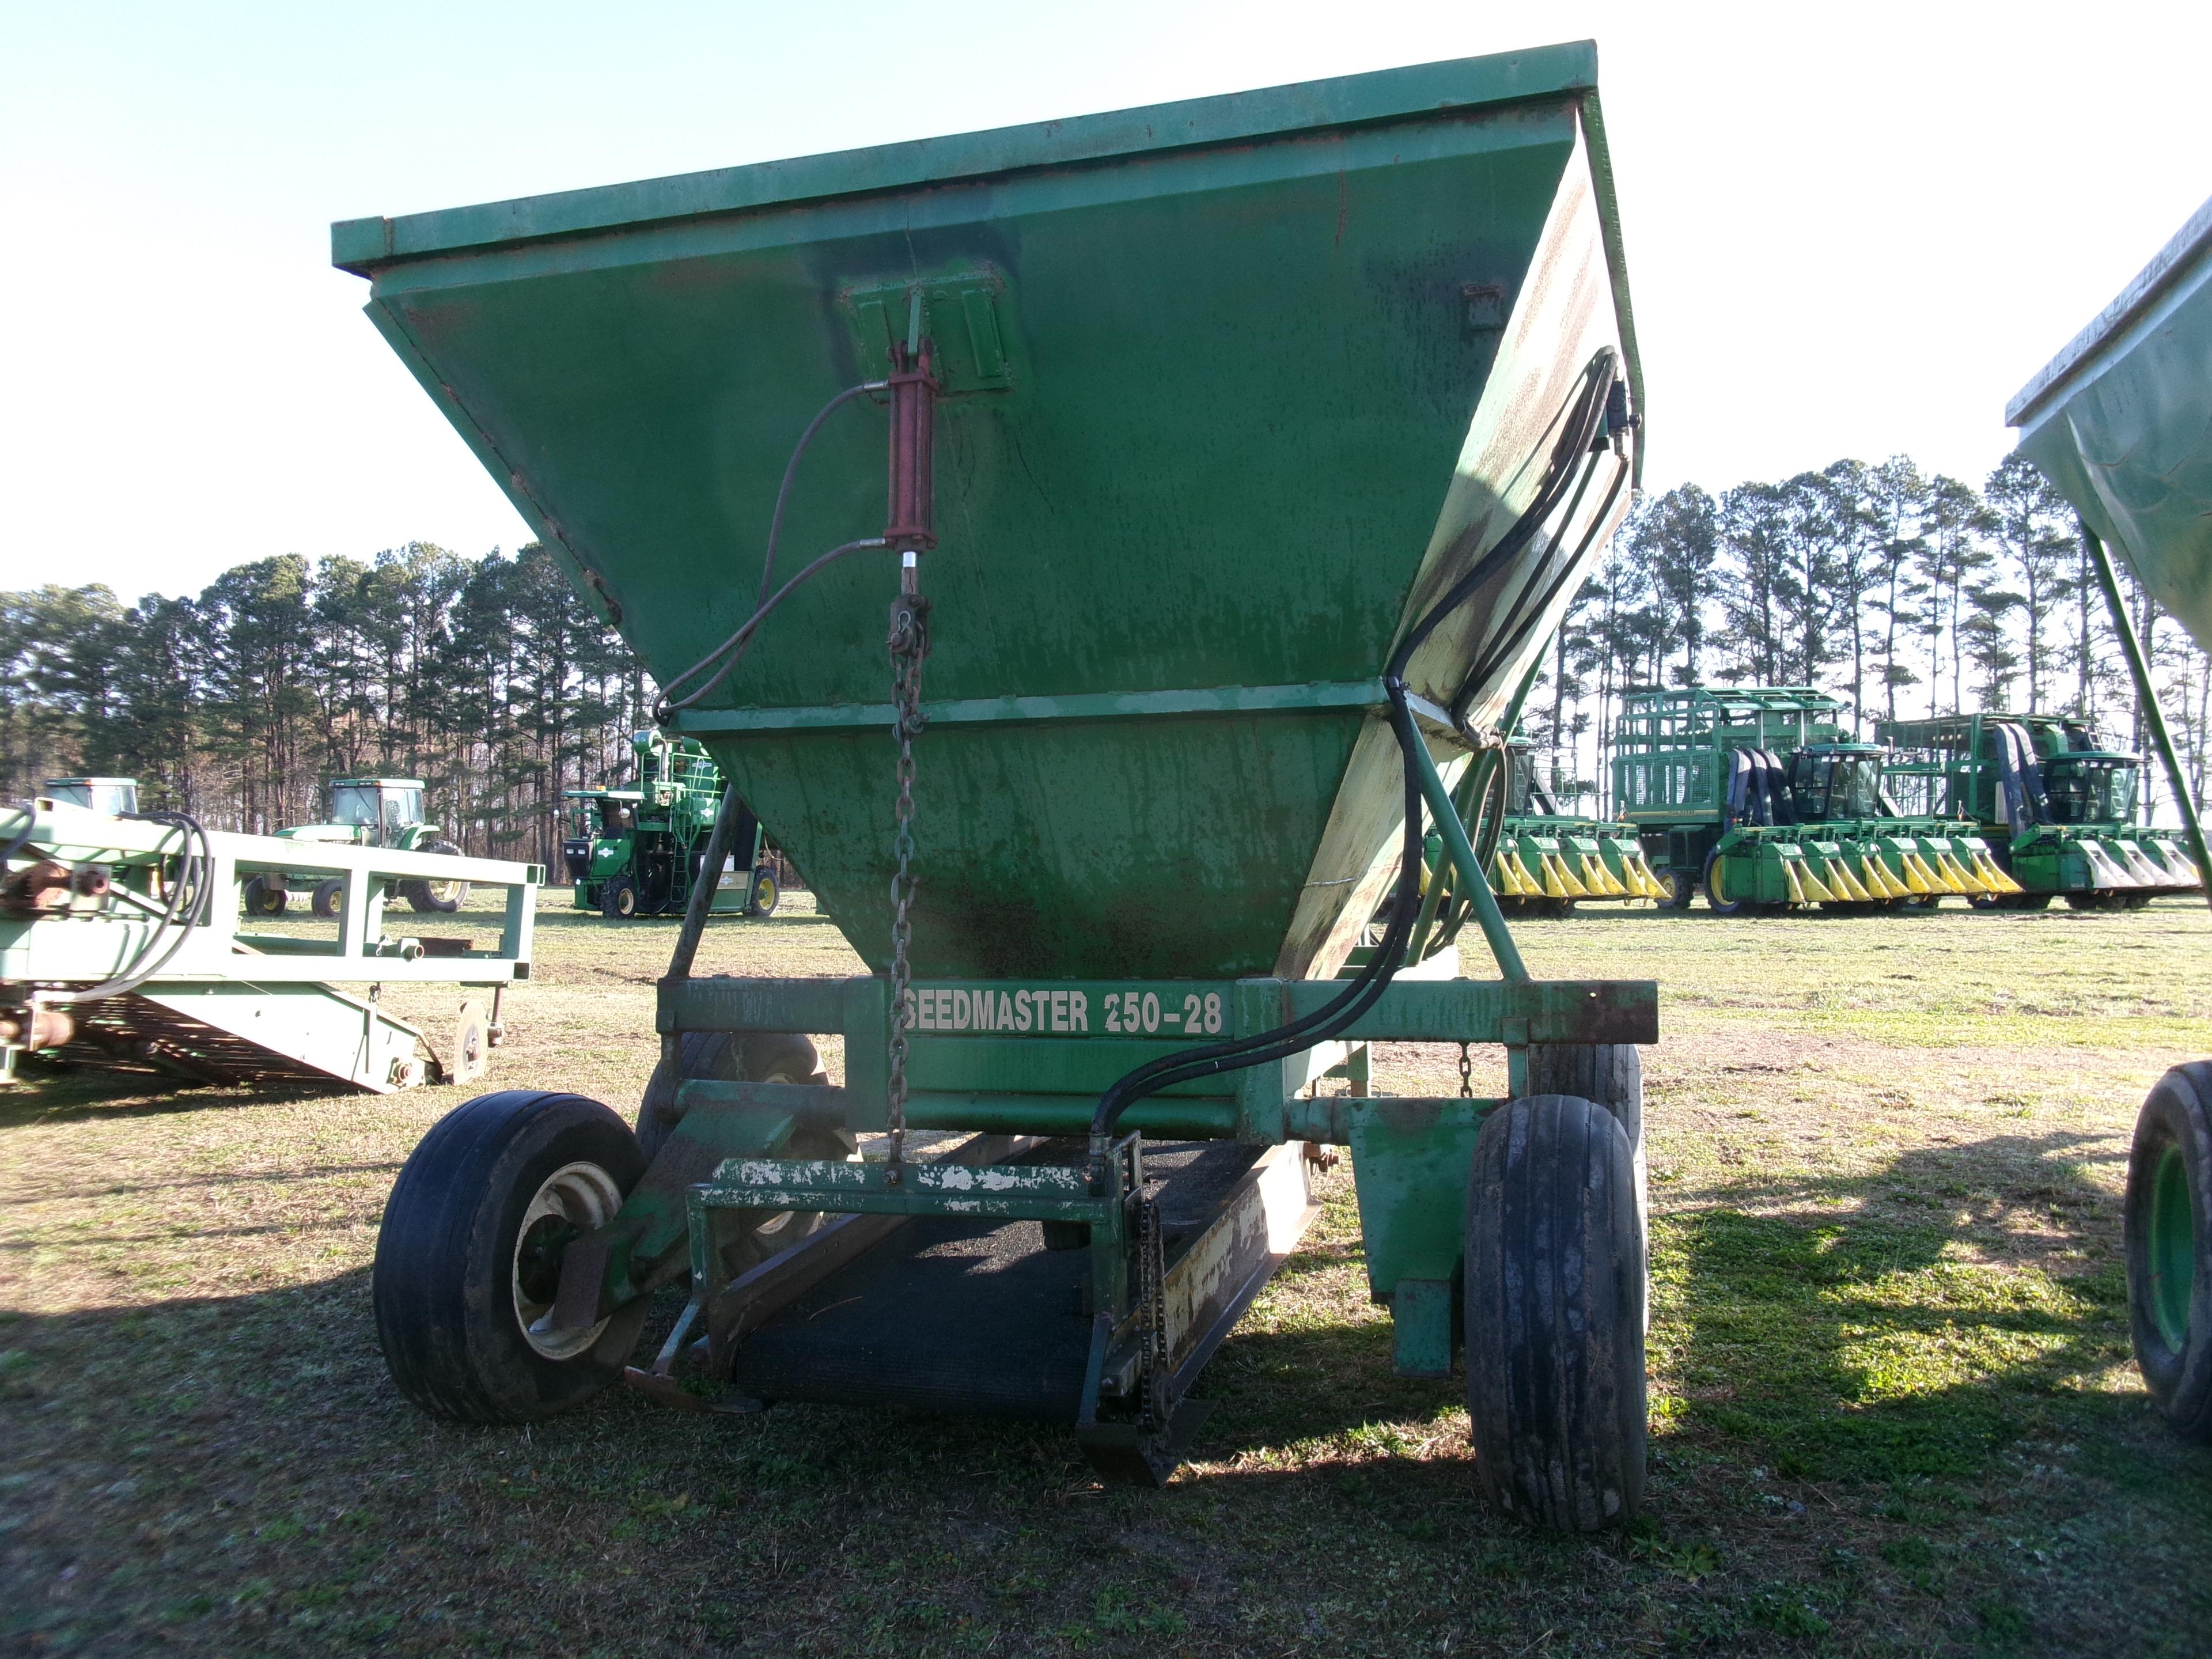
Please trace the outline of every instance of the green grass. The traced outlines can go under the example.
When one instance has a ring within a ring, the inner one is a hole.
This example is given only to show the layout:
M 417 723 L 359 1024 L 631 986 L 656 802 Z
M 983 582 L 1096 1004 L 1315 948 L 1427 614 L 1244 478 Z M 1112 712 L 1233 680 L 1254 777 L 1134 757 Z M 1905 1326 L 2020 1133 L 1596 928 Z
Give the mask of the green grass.
M 532 1430 L 474 1430 L 428 1421 L 396 1398 L 375 1350 L 367 1287 L 382 1199 L 400 1162 L 453 1096 L 289 1097 L 58 1077 L 0 1097 L 0 1652 L 95 1654 L 2198 1654 L 2212 1620 L 2212 1452 L 2179 1444 L 2150 1415 L 2128 1360 L 2116 1199 L 2135 1107 L 2160 1069 L 2212 1048 L 2212 918 L 2178 902 L 2130 917 L 1934 915 L 1783 924 L 1601 914 L 1516 930 L 1538 973 L 1658 979 L 1665 1039 L 1647 1058 L 1654 1208 L 1651 1480 L 1644 1517 L 1629 1533 L 1588 1541 L 1534 1536 L 1477 1501 L 1458 1387 L 1395 1376 L 1387 1313 L 1369 1304 L 1349 1179 L 1326 1176 L 1324 1215 L 1215 1360 L 1201 1388 L 1215 1408 L 1189 1468 L 1164 1492 L 1100 1489 L 1058 1431 L 802 1407 L 728 1421 L 660 1413 L 623 1391 Z M 571 1085 L 629 1109 L 652 1058 L 651 998 L 673 930 L 546 909 L 535 977 L 512 999 L 494 1086 Z M 851 957 L 801 902 L 769 924 L 717 924 L 702 968 L 785 974 L 850 972 Z M 1456 1052 L 1394 1045 L 1377 1056 L 1382 1087 L 1424 1094 L 1455 1089 Z M 393 991 L 390 998 L 438 1030 L 451 994 Z M 1492 1054 L 1476 1086 L 1503 1086 Z

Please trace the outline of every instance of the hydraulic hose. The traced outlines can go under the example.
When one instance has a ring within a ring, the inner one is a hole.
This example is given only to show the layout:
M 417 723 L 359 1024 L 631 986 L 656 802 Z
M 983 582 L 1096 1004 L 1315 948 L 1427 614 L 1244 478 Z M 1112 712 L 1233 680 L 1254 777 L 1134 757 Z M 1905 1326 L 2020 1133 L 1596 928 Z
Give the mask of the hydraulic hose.
M 798 577 L 771 595 L 770 592 L 783 521 L 800 460 L 830 415 L 852 400 L 886 389 L 888 382 L 869 380 L 842 390 L 830 399 L 804 429 L 786 465 L 772 514 L 755 612 L 736 632 L 665 684 L 655 708 L 656 721 L 662 721 L 678 710 L 693 706 L 714 690 L 736 666 L 759 623 L 794 587 L 837 557 L 863 548 L 885 545 L 880 538 L 848 543 L 805 568 Z M 679 700 L 672 696 L 677 689 L 720 660 L 723 666 L 704 684 Z
M 1287 1058 L 1347 1030 L 1378 1000 L 1401 964 L 1419 909 L 1423 795 L 1414 746 L 1424 742 L 1413 714 L 1404 676 L 1413 654 L 1443 622 L 1528 543 L 1558 509 L 1602 428 L 1618 357 L 1609 346 L 1595 356 L 1565 415 L 1561 434 L 1532 503 L 1492 547 L 1407 631 L 1393 652 L 1382 676 L 1392 726 L 1405 762 L 1404 841 L 1391 916 L 1382 939 L 1355 979 L 1320 1010 L 1267 1032 L 1173 1054 L 1136 1068 L 1112 1085 L 1101 1097 L 1091 1126 L 1094 1164 L 1103 1158 L 1103 1142 L 1130 1104 L 1171 1086 Z
M 76 1003 L 103 1000 L 127 994 L 158 975 L 189 940 L 191 929 L 204 922 L 211 897 L 208 878 L 212 867 L 211 850 L 205 830 L 198 819 L 183 812 L 156 811 L 119 815 L 128 819 L 159 823 L 179 833 L 177 878 L 161 920 L 142 942 L 131 962 L 111 979 L 84 989 L 39 994 L 37 1000 L 45 1004 Z M 190 851 L 195 841 L 199 849 L 197 857 Z

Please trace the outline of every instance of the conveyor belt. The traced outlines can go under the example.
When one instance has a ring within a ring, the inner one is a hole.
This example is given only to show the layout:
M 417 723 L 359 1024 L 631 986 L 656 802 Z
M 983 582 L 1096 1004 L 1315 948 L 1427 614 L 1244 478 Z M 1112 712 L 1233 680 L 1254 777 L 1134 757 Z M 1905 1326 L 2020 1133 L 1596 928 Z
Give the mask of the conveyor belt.
M 1090 1320 L 1081 1298 L 1091 1261 L 1089 1250 L 1046 1251 L 1036 1222 L 993 1223 L 930 1218 L 914 1220 L 744 1339 L 735 1356 L 734 1382 L 759 1399 L 908 1407 L 1072 1424 L 1078 1414 L 1090 1340 Z M 1146 1146 L 1145 1165 L 1162 1206 L 1170 1265 L 1263 1149 L 1228 1142 L 1182 1142 Z M 1083 1142 L 1062 1139 L 1032 1150 L 1021 1162 L 1073 1163 L 1083 1157 Z

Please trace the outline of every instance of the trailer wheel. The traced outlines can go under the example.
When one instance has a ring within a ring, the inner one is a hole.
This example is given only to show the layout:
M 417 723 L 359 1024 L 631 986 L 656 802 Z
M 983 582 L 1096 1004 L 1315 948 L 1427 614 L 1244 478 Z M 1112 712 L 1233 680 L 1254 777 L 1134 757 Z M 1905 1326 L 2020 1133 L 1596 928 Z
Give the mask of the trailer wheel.
M 394 1380 L 410 1401 L 435 1416 L 474 1422 L 520 1422 L 546 1417 L 580 1404 L 616 1377 L 640 1331 L 648 1304 L 642 1297 L 593 1326 L 565 1332 L 546 1328 L 567 1245 L 612 1218 L 645 1168 L 635 1137 L 617 1115 L 599 1102 L 568 1093 L 512 1091 L 477 1097 L 441 1120 L 410 1156 L 386 1204 L 372 1275 L 373 1304 L 380 1343 Z
M 1528 1090 L 1530 1095 L 1559 1094 L 1583 1098 L 1607 1111 L 1620 1122 L 1631 1146 L 1638 1236 L 1648 1243 L 1648 1176 L 1644 1127 L 1644 1102 L 1639 1048 L 1632 1044 L 1531 1044 L 1526 1051 Z
M 637 1139 L 648 1164 L 659 1152 L 674 1127 L 661 1115 L 660 1107 L 673 1104 L 679 1080 L 709 1079 L 796 1083 L 823 1081 L 818 1052 L 811 1039 L 797 1034 L 693 1032 L 682 1034 L 679 1040 L 680 1079 L 672 1079 L 659 1066 L 647 1087 L 637 1118 Z M 722 1268 L 733 1279 L 812 1234 L 826 1219 L 820 1212 L 720 1211 L 726 1230 L 722 1236 Z M 833 1131 L 800 1127 L 783 1150 L 783 1157 L 842 1160 L 854 1147 Z
M 286 910 L 289 896 L 283 878 L 256 875 L 247 878 L 242 887 L 242 900 L 245 911 L 248 915 L 270 917 L 282 915 Z
M 2178 1432 L 2190 1439 L 2212 1443 L 2212 1060 L 2172 1067 L 2154 1086 L 2141 1109 L 2130 1150 L 2124 1209 L 2124 1251 L 2133 1350 L 2154 1405 Z
M 1466 1211 L 1465 1296 L 1470 1435 L 1481 1483 L 1493 1501 L 1540 1526 L 1565 1532 L 1626 1524 L 1640 1507 L 1645 1463 L 1644 1310 L 1647 1267 L 1635 1212 L 1633 1155 L 1619 1120 L 1586 1098 L 1548 1094 L 1519 1098 L 1489 1114 L 1477 1138 Z
M 628 875 L 618 875 L 607 880 L 603 885 L 600 901 L 600 910 L 606 919 L 625 921 L 635 918 L 640 907 L 638 890 L 635 883 Z
M 319 884 L 315 889 L 311 902 L 312 914 L 319 918 L 327 920 L 337 917 L 343 908 L 344 884 L 343 878 L 331 878 Z
M 805 1083 L 821 1077 L 819 1051 L 810 1039 L 799 1034 L 760 1033 L 746 1034 L 712 1031 L 681 1033 L 678 1042 L 679 1075 L 672 1079 L 659 1064 L 646 1087 L 636 1120 L 635 1136 L 647 1164 L 657 1155 L 674 1124 L 663 1112 L 675 1105 L 677 1089 L 683 1081 L 699 1080 Z
M 458 911 L 467 900 L 471 884 L 462 880 L 418 879 L 404 883 L 401 890 L 413 909 L 419 913 L 450 914 Z M 453 857 L 461 856 L 461 848 L 449 842 L 441 841 L 418 849 L 425 853 Z

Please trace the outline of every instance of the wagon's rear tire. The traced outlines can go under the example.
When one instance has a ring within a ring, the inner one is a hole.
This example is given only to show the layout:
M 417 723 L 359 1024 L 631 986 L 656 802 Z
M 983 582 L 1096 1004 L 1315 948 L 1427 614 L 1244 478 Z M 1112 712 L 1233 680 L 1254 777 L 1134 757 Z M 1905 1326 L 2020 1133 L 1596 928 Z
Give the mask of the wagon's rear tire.
M 1644 1476 L 1646 1400 L 1644 1337 L 1646 1266 L 1635 1210 L 1633 1159 L 1627 1136 L 1615 1116 L 1582 1097 L 1551 1094 L 1513 1100 L 1488 1115 L 1476 1140 L 1467 1210 L 1465 1302 L 1470 1434 L 1480 1480 L 1493 1501 L 1539 1525 L 1565 1532 L 1626 1524 L 1639 1508 Z
M 509 1091 L 475 1097 L 440 1121 L 410 1156 L 386 1204 L 373 1273 L 373 1304 L 380 1343 L 394 1380 L 409 1400 L 436 1417 L 495 1424 L 543 1419 L 580 1404 L 615 1379 L 635 1343 L 649 1304 L 641 1297 L 596 1326 L 566 1332 L 547 1329 L 563 1250 L 574 1238 L 611 1218 L 645 1167 L 634 1135 L 617 1115 L 600 1103 L 568 1093 Z
M 1648 1257 L 1648 1169 L 1644 1132 L 1644 1107 L 1639 1048 L 1632 1044 L 1532 1044 L 1527 1050 L 1528 1092 L 1531 1096 L 1557 1094 L 1581 1097 L 1605 1109 L 1619 1121 L 1631 1146 L 1638 1235 Z
M 682 1080 L 708 1079 L 802 1084 L 826 1082 L 815 1044 L 803 1035 L 771 1033 L 688 1032 L 679 1036 L 680 1078 L 672 1079 L 658 1065 L 641 1100 L 635 1135 L 648 1164 L 658 1154 L 675 1127 L 662 1113 L 675 1103 L 677 1088 Z M 723 1270 L 732 1279 L 804 1239 L 823 1225 L 826 1218 L 818 1212 L 723 1211 Z M 854 1146 L 833 1130 L 801 1127 L 778 1155 L 794 1158 L 843 1159 Z
M 2192 1440 L 2212 1442 L 2212 1061 L 2196 1061 L 2171 1069 L 2153 1089 L 2140 1112 L 2130 1151 L 2124 1200 L 2124 1234 L 2131 1333 L 2136 1360 L 2154 1406 L 2178 1432 Z

